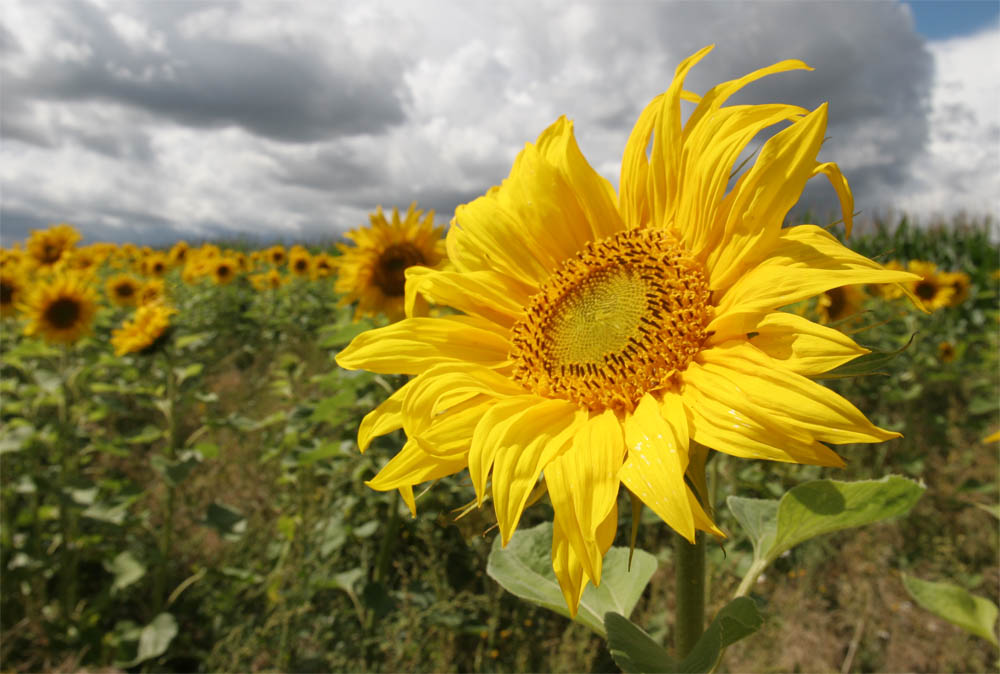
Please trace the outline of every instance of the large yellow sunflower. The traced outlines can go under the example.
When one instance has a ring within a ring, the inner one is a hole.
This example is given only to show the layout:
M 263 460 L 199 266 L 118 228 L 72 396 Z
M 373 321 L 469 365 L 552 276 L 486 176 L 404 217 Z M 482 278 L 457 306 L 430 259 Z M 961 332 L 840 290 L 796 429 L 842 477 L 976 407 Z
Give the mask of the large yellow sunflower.
M 141 352 L 152 347 L 163 337 L 170 326 L 170 316 L 176 313 L 175 309 L 158 302 L 153 302 L 139 307 L 131 320 L 125 321 L 120 329 L 116 329 L 112 331 L 111 343 L 115 350 L 115 355 L 120 356 L 130 353 Z
M 30 336 L 38 335 L 50 342 L 72 344 L 89 332 L 98 307 L 96 293 L 90 282 L 90 277 L 79 273 L 61 273 L 50 279 L 42 281 L 28 291 L 20 310 L 29 320 L 24 332 Z
M 393 208 L 391 223 L 387 221 L 380 205 L 370 216 L 370 226 L 358 228 L 344 234 L 354 245 L 337 244 L 342 255 L 336 260 L 338 277 L 333 290 L 342 294 L 341 305 L 347 305 L 356 302 L 355 320 L 363 316 L 375 316 L 381 313 L 395 321 L 404 316 L 405 271 L 412 266 L 436 267 L 446 258 L 445 242 L 442 238 L 443 228 L 433 226 L 433 210 L 421 221 L 422 211 L 416 209 L 416 203 L 412 203 L 402 221 L 397 209 Z
M 407 301 L 420 294 L 461 314 L 410 318 L 360 335 L 336 358 L 341 367 L 415 376 L 362 421 L 358 442 L 363 451 L 374 437 L 403 427 L 408 442 L 368 485 L 379 490 L 398 489 L 415 513 L 412 486 L 468 469 L 480 504 L 491 496 L 503 544 L 509 542 L 531 494 L 542 478 L 554 511 L 552 560 L 569 609 L 574 612 L 586 582 L 600 583 L 603 556 L 615 536 L 619 487 L 624 486 L 689 541 L 699 529 L 720 533 L 685 481 L 692 446 L 704 446 L 740 457 L 833 466 L 844 463 L 825 443 L 879 442 L 899 435 L 875 426 L 849 402 L 811 379 L 866 352 L 846 335 L 778 309 L 844 285 L 905 282 L 914 276 L 889 270 L 850 250 L 817 225 L 781 226 L 810 177 L 825 175 L 838 193 L 848 234 L 854 199 L 837 165 L 816 161 L 826 130 L 827 105 L 811 111 L 785 104 L 723 106 L 739 88 L 772 73 L 809 68 L 801 61 L 785 61 L 718 85 L 700 97 L 683 90 L 684 77 L 711 47 L 682 62 L 669 89 L 641 113 L 624 151 L 619 193 L 586 162 L 575 141 L 571 122 L 561 117 L 520 153 L 504 183 L 457 210 L 447 241 L 449 271 L 414 267 L 406 272 Z M 768 127 L 790 121 L 760 148 L 755 163 L 730 181 L 734 166 L 751 140 Z M 682 122 L 681 99 L 698 103 Z

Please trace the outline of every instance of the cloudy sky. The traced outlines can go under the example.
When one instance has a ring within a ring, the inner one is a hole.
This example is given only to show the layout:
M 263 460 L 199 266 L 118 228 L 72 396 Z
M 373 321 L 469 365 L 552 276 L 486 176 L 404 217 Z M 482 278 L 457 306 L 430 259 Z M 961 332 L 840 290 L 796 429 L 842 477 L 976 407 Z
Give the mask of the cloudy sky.
M 593 165 L 617 186 L 621 151 L 640 109 L 668 86 L 678 61 L 706 44 L 718 44 L 687 80 L 694 92 L 784 58 L 802 58 L 816 70 L 775 75 L 750 87 L 735 102 L 785 101 L 811 107 L 830 101 L 830 126 L 821 159 L 840 162 L 864 215 L 906 210 L 925 219 L 959 213 L 1000 218 L 1000 33 L 995 2 L 691 2 L 478 2 L 465 0 L 398 2 L 220 2 L 4 0 L 0 8 L 0 232 L 5 246 L 48 224 L 67 220 L 80 228 L 88 239 L 155 243 L 236 235 L 270 240 L 327 239 L 365 222 L 373 207 L 418 204 L 448 222 L 455 207 L 504 179 L 517 152 L 562 113 L 574 120 L 578 142 Z M 809 207 L 831 212 L 832 192 L 818 182 L 806 192 Z

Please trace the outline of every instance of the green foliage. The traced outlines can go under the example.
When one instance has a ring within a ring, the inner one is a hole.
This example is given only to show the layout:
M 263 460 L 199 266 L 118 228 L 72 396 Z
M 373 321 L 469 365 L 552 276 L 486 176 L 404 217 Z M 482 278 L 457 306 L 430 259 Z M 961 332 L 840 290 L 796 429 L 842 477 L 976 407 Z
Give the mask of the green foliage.
M 530 529 L 519 529 L 505 548 L 501 546 L 499 537 L 494 541 L 486 572 L 510 593 L 563 615 L 569 616 L 567 606 L 552 568 L 551 554 L 552 538 L 552 523 L 544 523 Z M 587 586 L 580 601 L 577 614 L 573 619 L 585 625 L 601 636 L 606 636 L 603 616 L 610 612 L 626 616 L 630 615 L 656 568 L 656 558 L 642 550 L 635 550 L 629 567 L 629 549 L 621 547 L 612 547 L 605 556 L 602 568 L 600 587 Z
M 910 595 L 925 609 L 975 635 L 987 640 L 995 646 L 999 646 L 995 631 L 998 613 L 998 606 L 988 599 L 971 594 L 967 590 L 951 583 L 926 581 L 903 574 L 903 583 Z

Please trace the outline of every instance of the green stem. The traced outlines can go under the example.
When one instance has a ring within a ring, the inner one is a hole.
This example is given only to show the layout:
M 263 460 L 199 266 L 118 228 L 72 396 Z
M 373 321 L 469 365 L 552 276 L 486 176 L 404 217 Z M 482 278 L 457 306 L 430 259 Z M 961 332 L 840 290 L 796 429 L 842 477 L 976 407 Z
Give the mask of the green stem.
M 676 657 L 680 660 L 686 657 L 693 649 L 704 631 L 705 601 L 705 535 L 697 531 L 694 545 L 679 535 L 675 535 L 676 593 L 675 647 Z
M 176 490 L 175 485 L 167 479 L 164 509 L 164 522 L 161 530 L 158 565 L 154 579 L 154 615 L 158 615 L 164 608 L 166 596 L 166 578 L 172 543 Z M 165 449 L 166 457 L 170 463 L 175 460 L 177 439 L 176 424 L 176 380 L 171 361 L 168 355 L 164 354 L 164 361 L 166 369 L 166 444 Z
M 63 610 L 67 621 L 71 618 L 76 603 L 77 589 L 77 560 L 75 522 L 69 490 L 77 468 L 75 443 L 71 441 L 74 435 L 71 416 L 72 396 L 68 380 L 68 347 L 62 351 L 60 362 L 61 398 L 58 413 L 59 429 L 58 433 L 60 454 L 60 523 L 63 540 L 61 550 L 63 576 L 62 576 Z

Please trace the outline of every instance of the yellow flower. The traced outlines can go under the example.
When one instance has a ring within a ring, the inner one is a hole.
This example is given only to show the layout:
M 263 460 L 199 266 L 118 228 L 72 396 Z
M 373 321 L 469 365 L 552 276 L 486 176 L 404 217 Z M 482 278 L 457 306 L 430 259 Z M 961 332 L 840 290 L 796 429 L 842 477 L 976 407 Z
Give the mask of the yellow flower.
M 25 286 L 22 275 L 16 267 L 13 266 L 0 269 L 0 317 L 14 316 L 17 312 Z
M 335 271 L 336 262 L 334 257 L 327 253 L 320 253 L 313 257 L 315 275 L 319 278 L 326 278 L 332 275 Z
M 280 273 L 274 269 L 269 271 L 251 276 L 250 280 L 256 290 L 261 291 L 280 288 L 284 283 L 284 279 Z
M 865 296 L 864 292 L 857 286 L 843 286 L 836 288 L 829 289 L 819 296 L 817 306 L 820 322 L 824 324 L 840 321 L 859 312 Z
M 374 437 L 403 427 L 409 440 L 368 485 L 377 490 L 398 489 L 414 513 L 413 486 L 468 469 L 480 505 L 491 496 L 503 544 L 507 544 L 541 478 L 554 510 L 552 559 L 567 604 L 574 613 L 586 582 L 600 583 L 603 556 L 616 534 L 618 492 L 622 485 L 689 541 L 699 529 L 721 535 L 685 480 L 691 452 L 703 446 L 741 457 L 841 467 L 843 460 L 824 444 L 879 442 L 899 435 L 875 426 L 847 400 L 810 379 L 867 352 L 842 333 L 778 309 L 849 284 L 907 282 L 913 275 L 890 271 L 845 247 L 819 226 L 781 227 L 810 177 L 826 175 L 838 193 L 848 234 L 854 199 L 837 165 L 816 161 L 826 131 L 827 105 L 811 111 L 785 104 L 722 106 L 742 86 L 772 73 L 809 68 L 801 61 L 785 61 L 712 88 L 702 98 L 683 91 L 684 75 L 709 51 L 708 47 L 682 62 L 668 91 L 654 99 L 640 115 L 624 151 L 619 193 L 586 162 L 575 141 L 571 122 L 561 117 L 520 153 L 504 183 L 459 209 L 446 238 L 450 270 L 413 267 L 406 273 L 406 301 L 419 295 L 462 314 L 411 318 L 360 335 L 336 358 L 341 367 L 415 376 L 361 422 L 358 441 L 363 451 Z M 753 166 L 729 180 L 748 144 L 767 127 L 791 121 L 762 145 Z M 698 103 L 682 125 L 681 98 Z
M 435 267 L 446 258 L 445 244 L 442 238 L 443 228 L 433 226 L 433 210 L 421 221 L 422 212 L 412 203 L 402 221 L 397 209 L 393 207 L 392 222 L 387 221 L 380 205 L 370 216 L 370 227 L 360 227 L 344 234 L 354 245 L 337 244 L 342 255 L 337 259 L 338 278 L 333 289 L 342 295 L 341 306 L 357 302 L 354 318 L 383 314 L 392 320 L 398 320 L 404 316 L 404 288 L 407 269 L 416 266 Z
M 157 278 L 146 281 L 142 286 L 139 292 L 138 304 L 142 305 L 157 302 L 163 299 L 166 291 L 164 281 Z
M 176 310 L 159 302 L 153 302 L 139 307 L 131 320 L 125 321 L 120 329 L 116 329 L 112 331 L 111 343 L 115 350 L 115 355 L 120 356 L 130 353 L 140 352 L 154 346 L 165 334 L 170 325 L 170 316 L 176 313 Z
M 228 257 L 220 257 L 212 261 L 211 272 L 213 279 L 216 284 L 222 285 L 230 283 L 236 277 L 238 268 L 238 263 L 235 259 Z
M 951 287 L 952 293 L 947 306 L 955 307 L 962 304 L 968 297 L 970 283 L 970 279 L 969 275 L 961 271 L 954 272 L 943 272 L 938 275 L 941 283 L 946 286 Z
M 918 298 L 923 306 L 929 311 L 934 311 L 950 305 L 956 290 L 950 283 L 946 282 L 938 272 L 935 264 L 927 261 L 911 260 L 907 266 L 908 271 L 922 278 L 910 281 L 907 285 L 912 294 Z
M 133 276 L 125 274 L 118 274 L 106 280 L 105 289 L 105 293 L 112 303 L 119 306 L 135 306 L 139 301 L 140 292 L 143 286 L 141 282 Z
M 147 275 L 158 277 L 162 277 L 169 271 L 170 265 L 170 259 L 168 255 L 160 252 L 153 252 L 146 257 L 143 263 L 144 271 Z
M 938 359 L 943 363 L 949 363 L 954 361 L 956 354 L 954 345 L 947 341 L 941 341 L 938 346 Z
M 313 272 L 313 258 L 305 248 L 297 247 L 292 249 L 289 255 L 289 267 L 293 274 L 304 277 L 310 277 Z
M 59 224 L 44 230 L 33 230 L 27 242 L 27 250 L 30 260 L 34 266 L 41 268 L 52 268 L 61 260 L 66 252 L 72 249 L 82 237 L 77 230 L 68 224 Z
M 29 322 L 24 331 L 28 336 L 39 335 L 49 342 L 72 344 L 89 332 L 98 307 L 96 294 L 90 283 L 90 277 L 77 273 L 61 273 L 50 279 L 41 282 L 28 293 L 20 310 L 28 318 Z
M 189 245 L 186 241 L 180 240 L 172 246 L 168 254 L 169 263 L 173 266 L 178 266 L 184 263 L 190 250 Z
M 283 246 L 279 245 L 275 245 L 266 250 L 268 262 L 276 266 L 280 266 L 286 261 L 287 255 Z

